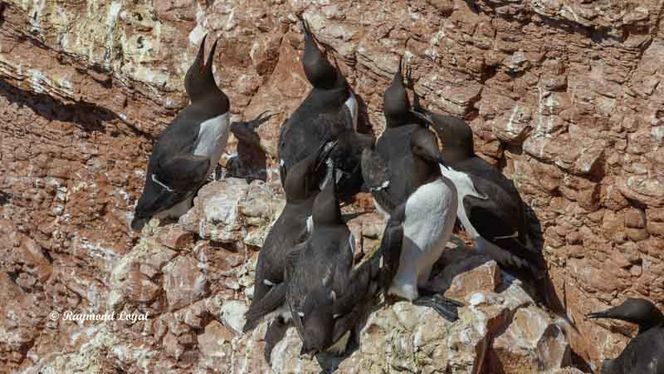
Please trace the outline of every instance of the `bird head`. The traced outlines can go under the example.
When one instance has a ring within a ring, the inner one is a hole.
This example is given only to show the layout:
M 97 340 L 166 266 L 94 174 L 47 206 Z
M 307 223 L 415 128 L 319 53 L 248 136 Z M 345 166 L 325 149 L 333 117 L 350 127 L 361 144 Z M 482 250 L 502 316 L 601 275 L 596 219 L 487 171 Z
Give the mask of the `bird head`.
M 391 127 L 396 126 L 402 123 L 400 119 L 407 116 L 410 112 L 411 107 L 410 103 L 403 80 L 402 69 L 402 59 L 400 58 L 397 70 L 390 85 L 384 92 L 383 105 L 383 111 L 386 118 L 386 126 Z
M 206 63 L 204 57 L 204 52 L 207 35 L 205 35 L 202 40 L 198 51 L 193 63 L 188 70 L 185 77 L 185 89 L 192 103 L 195 103 L 207 99 L 211 99 L 215 101 L 219 107 L 220 114 L 228 111 L 229 107 L 229 102 L 227 97 L 217 85 L 214 78 L 212 67 L 217 44 L 216 40 L 211 48 Z
M 439 149 L 436 136 L 430 131 L 424 128 L 419 128 L 411 136 L 410 146 L 413 154 L 428 163 L 433 163 L 446 164 Z
M 304 355 L 314 355 L 324 350 L 333 344 L 334 323 L 333 306 L 336 299 L 335 293 L 326 288 L 320 288 L 306 295 L 300 318 L 302 322 L 302 337 L 303 345 L 300 353 Z
M 293 165 L 290 169 L 285 179 L 284 188 L 287 202 L 295 202 L 302 201 L 314 196 L 320 192 L 319 187 L 320 183 L 324 177 L 326 169 L 322 166 L 326 166 L 326 161 L 336 146 L 337 142 L 328 142 L 320 145 L 316 151 Z
M 474 156 L 473 132 L 469 125 L 461 118 L 447 115 L 430 114 L 429 117 L 431 125 L 441 139 L 444 158 L 452 163 L 464 160 Z
M 309 24 L 305 19 L 300 16 L 299 18 L 302 24 L 304 35 L 304 49 L 302 59 L 303 68 L 307 78 L 312 85 L 317 88 L 331 88 L 336 84 L 338 76 L 338 71 L 328 60 L 326 54 L 319 47 L 320 43 L 312 32 Z
M 587 315 L 587 317 L 592 319 L 603 318 L 616 319 L 636 324 L 640 326 L 640 333 L 652 327 L 664 324 L 664 316 L 651 301 L 640 298 L 627 298 L 621 305 L 599 312 L 594 312 Z

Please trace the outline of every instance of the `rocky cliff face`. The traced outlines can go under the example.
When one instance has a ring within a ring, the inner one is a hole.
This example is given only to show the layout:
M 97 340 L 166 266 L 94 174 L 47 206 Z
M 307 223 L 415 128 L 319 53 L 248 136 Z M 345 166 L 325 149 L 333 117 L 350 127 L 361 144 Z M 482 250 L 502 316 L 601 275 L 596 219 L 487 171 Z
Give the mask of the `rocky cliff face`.
M 303 12 L 320 38 L 337 50 L 340 64 L 363 103 L 364 129 L 378 134 L 384 126 L 380 108 L 383 92 L 402 54 L 414 70 L 415 88 L 430 108 L 465 117 L 475 130 L 477 150 L 512 177 L 541 224 L 545 254 L 556 287 L 580 333 L 569 336 L 572 349 L 590 363 L 618 354 L 630 331 L 623 326 L 585 321 L 582 315 L 633 295 L 643 295 L 662 305 L 664 301 L 664 35 L 664 1 L 581 2 L 497 0 L 343 1 L 156 1 L 151 4 L 126 1 L 0 1 L 0 143 L 3 172 L 0 176 L 1 328 L 0 358 L 4 367 L 94 370 L 132 367 L 150 369 L 154 363 L 211 370 L 227 364 L 239 371 L 265 370 L 254 342 L 263 335 L 237 338 L 233 332 L 250 280 L 253 252 L 278 206 L 256 202 L 229 227 L 200 218 L 202 213 L 193 211 L 171 230 L 193 233 L 175 236 L 182 244 L 159 243 L 163 228 L 139 240 L 127 227 L 140 189 L 151 143 L 185 101 L 182 78 L 204 33 L 220 37 L 216 78 L 229 96 L 235 116 L 249 118 L 267 109 L 278 114 L 259 129 L 266 147 L 273 152 L 279 125 L 297 105 L 308 88 L 298 61 L 301 38 L 294 14 Z M 426 313 L 400 304 L 377 311 L 360 335 L 360 349 L 339 365 L 378 371 L 412 368 L 417 363 L 464 372 L 500 364 L 510 373 L 509 361 L 546 368 L 538 356 L 544 336 L 565 352 L 565 344 L 548 322 L 525 335 L 522 321 L 538 320 L 537 312 L 527 301 L 480 318 L 475 311 L 502 305 L 499 300 L 470 306 L 462 313 L 463 325 L 449 326 L 441 321 L 426 339 L 418 332 L 423 326 L 395 327 L 401 313 Z M 80 324 L 48 318 L 49 311 L 123 311 L 150 311 L 150 324 Z M 455 329 L 480 326 L 473 320 L 501 315 L 498 328 L 464 336 L 463 349 L 449 349 Z M 291 344 L 280 346 L 275 368 L 310 367 L 294 358 L 296 340 L 290 331 Z M 472 365 L 449 354 L 476 346 Z M 261 197 L 277 185 L 237 186 Z M 527 345 L 519 359 L 504 359 L 515 346 L 509 338 Z M 370 353 L 394 352 L 394 362 L 375 362 Z M 514 288 L 482 289 L 500 295 Z M 405 335 L 389 335 L 403 327 Z M 365 234 L 368 245 L 377 238 Z
M 310 373 L 332 370 L 342 373 L 421 372 L 491 373 L 499 372 L 516 373 L 545 371 L 551 373 L 574 373 L 570 345 L 562 325 L 538 307 L 519 284 L 501 272 L 495 262 L 477 254 L 457 239 L 450 243 L 442 262 L 449 265 L 435 272 L 437 285 L 450 297 L 466 304 L 460 311 L 460 319 L 454 323 L 447 322 L 431 309 L 406 302 L 378 303 L 358 327 L 352 348 L 344 358 L 322 354 L 315 358 L 300 357 L 301 342 L 292 326 L 273 350 L 270 364 L 264 358 L 266 323 L 261 323 L 252 333 L 240 334 L 252 292 L 258 245 L 262 245 L 269 223 L 283 207 L 283 198 L 270 186 L 260 181 L 249 183 L 242 179 L 230 178 L 205 185 L 196 199 L 194 208 L 176 224 L 158 227 L 153 223 L 145 229 L 139 243 L 111 264 L 101 292 L 88 290 L 86 300 L 78 303 L 52 306 L 60 316 L 50 315 L 42 334 L 29 349 L 20 366 L 28 373 L 101 373 L 119 369 L 130 372 Z M 382 227 L 382 219 L 373 213 L 351 219 L 349 224 L 359 242 L 358 252 L 373 250 Z M 115 316 L 113 321 L 78 322 L 67 320 L 67 312 L 72 309 L 77 313 L 103 313 Z M 14 294 L 21 294 L 20 286 L 10 286 Z

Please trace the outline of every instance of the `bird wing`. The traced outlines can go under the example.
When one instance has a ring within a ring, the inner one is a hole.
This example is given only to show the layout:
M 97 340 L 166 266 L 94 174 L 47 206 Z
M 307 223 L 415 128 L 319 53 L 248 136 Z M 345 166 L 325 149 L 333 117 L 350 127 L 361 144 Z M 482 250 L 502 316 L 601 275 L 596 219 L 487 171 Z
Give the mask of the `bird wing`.
M 533 270 L 539 269 L 542 265 L 541 260 L 541 254 L 536 248 L 526 245 L 519 240 L 523 228 L 519 213 L 521 208 L 520 201 L 515 201 L 498 185 L 482 178 L 471 176 L 474 185 L 478 192 L 486 197 L 485 198 L 468 195 L 464 198 L 462 203 L 470 222 L 476 230 L 483 238 L 522 260 L 526 260 Z M 512 261 L 508 259 L 502 259 L 500 263 L 513 266 L 523 261 Z
M 334 310 L 335 315 L 344 315 L 350 312 L 361 304 L 371 299 L 381 290 L 386 292 L 399 266 L 403 236 L 403 220 L 405 216 L 405 204 L 401 204 L 392 214 L 384 230 L 380 246 L 367 260 L 361 263 L 353 269 L 343 290 L 339 295 Z
M 508 179 L 501 171 L 480 157 L 475 156 L 454 164 L 454 169 L 461 171 L 475 177 L 479 177 L 491 181 L 500 187 L 509 198 L 513 201 L 517 208 L 514 212 L 519 226 L 519 241 L 526 244 L 527 246 L 538 247 L 536 243 L 540 241 L 541 235 L 538 231 L 530 227 L 529 219 L 526 210 L 527 206 L 524 203 L 512 180 Z
M 664 373 L 664 327 L 658 327 L 647 331 L 638 335 L 629 342 L 621 354 L 616 359 L 603 363 L 603 369 L 613 369 L 614 371 L 605 370 L 609 372 L 655 374 L 659 374 Z
M 286 265 L 284 271 L 284 278 L 288 284 L 288 290 L 286 296 L 286 301 L 294 324 L 296 328 L 300 333 L 303 329 L 301 318 L 298 313 L 302 308 L 303 299 L 295 298 L 289 296 L 293 291 L 291 290 L 295 287 L 299 287 L 296 271 L 300 265 L 300 259 L 306 250 L 309 243 L 305 242 L 298 245 L 296 249 L 287 254 Z
M 266 294 L 259 299 L 254 299 L 245 315 L 246 321 L 244 331 L 252 330 L 260 321 L 264 316 L 272 312 L 285 303 L 287 294 L 289 276 L 292 275 L 294 267 L 300 254 L 306 246 L 306 242 L 296 245 L 291 251 L 286 254 L 286 264 L 284 270 L 284 277 L 281 283 L 273 285 Z
M 207 157 L 188 154 L 180 154 L 164 160 L 160 160 L 154 173 L 153 181 L 162 184 L 162 187 L 180 192 L 185 191 L 190 191 L 197 188 L 206 180 L 208 171 L 210 166 L 210 161 Z
M 475 156 L 456 163 L 453 165 L 454 169 L 468 174 L 489 180 L 501 187 L 513 200 L 521 202 L 521 198 L 512 180 L 508 179 L 501 171 L 480 157 Z
M 286 297 L 287 287 L 287 283 L 281 283 L 271 288 L 263 297 L 258 300 L 254 300 L 245 314 L 246 321 L 242 331 L 245 332 L 252 330 L 261 320 L 265 316 L 278 308 L 283 304 Z
M 389 194 L 390 178 L 388 167 L 384 159 L 378 153 L 373 150 L 367 148 L 363 150 L 361 161 L 362 173 L 365 183 L 378 203 L 388 212 L 392 212 L 396 207 L 396 203 Z
M 350 112 L 344 104 L 350 93 L 347 86 L 327 90 L 317 89 L 312 89 L 298 108 L 294 111 L 292 115 L 280 128 L 278 151 L 282 181 L 284 181 L 289 168 L 315 151 L 320 144 L 335 139 L 340 133 L 353 128 L 353 118 Z

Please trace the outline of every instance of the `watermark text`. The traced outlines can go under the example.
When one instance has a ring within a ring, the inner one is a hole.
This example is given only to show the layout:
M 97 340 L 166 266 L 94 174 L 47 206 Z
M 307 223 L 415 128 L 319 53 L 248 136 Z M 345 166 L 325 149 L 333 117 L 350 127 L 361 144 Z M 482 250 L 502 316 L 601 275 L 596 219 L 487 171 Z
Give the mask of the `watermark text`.
M 131 312 L 122 311 L 118 313 L 114 311 L 103 313 L 81 313 L 68 310 L 61 313 L 57 311 L 52 311 L 49 315 L 49 320 L 56 321 L 60 319 L 67 321 L 130 321 L 134 323 L 138 321 L 148 321 L 148 313 Z

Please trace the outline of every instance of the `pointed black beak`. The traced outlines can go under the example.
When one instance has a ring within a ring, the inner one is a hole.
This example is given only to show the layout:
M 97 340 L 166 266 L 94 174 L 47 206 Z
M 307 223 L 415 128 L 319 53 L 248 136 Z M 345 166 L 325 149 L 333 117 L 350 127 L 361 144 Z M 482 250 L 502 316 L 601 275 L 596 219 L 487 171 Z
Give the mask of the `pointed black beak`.
M 586 315 L 586 318 L 591 319 L 610 318 L 611 318 L 607 312 L 609 311 L 603 311 L 601 312 L 593 312 Z
M 199 49 L 196 56 L 195 60 L 192 66 L 197 66 L 199 70 L 199 71 L 203 71 L 205 67 L 204 62 L 204 53 L 206 41 L 208 34 L 205 34 L 202 39 L 200 43 Z
M 258 115 L 255 119 L 252 120 L 247 123 L 248 127 L 253 131 L 254 130 L 267 121 L 276 115 L 276 113 L 272 113 L 266 110 Z
M 434 126 L 435 124 L 430 116 L 426 113 L 413 110 L 408 111 L 417 118 L 422 120 L 423 121 L 429 126 Z
M 393 80 L 393 82 L 400 82 L 403 84 L 402 66 L 403 64 L 403 55 L 399 57 L 399 61 L 397 70 L 395 73 Z
M 208 55 L 207 61 L 205 65 L 205 70 L 207 74 L 212 75 L 212 67 L 214 63 L 214 58 L 218 41 L 218 39 L 216 39 L 211 48 Z
M 301 23 L 302 27 L 305 37 L 311 37 L 312 35 L 310 27 L 308 23 L 301 14 L 296 16 Z

